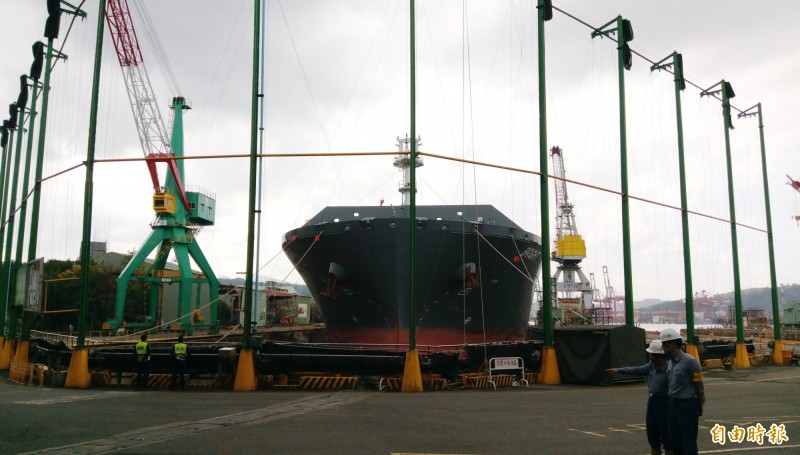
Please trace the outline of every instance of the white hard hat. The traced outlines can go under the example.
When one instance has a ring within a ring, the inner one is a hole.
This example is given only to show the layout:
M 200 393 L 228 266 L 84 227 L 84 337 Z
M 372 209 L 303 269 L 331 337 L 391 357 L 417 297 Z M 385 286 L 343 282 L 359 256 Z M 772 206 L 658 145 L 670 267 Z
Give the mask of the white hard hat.
M 671 328 L 666 328 L 660 332 L 659 340 L 662 342 L 676 340 L 681 340 L 681 336 L 675 329 Z
M 650 344 L 648 348 L 647 347 L 646 352 L 654 354 L 664 354 L 664 351 L 662 346 L 662 342 L 659 340 L 653 340 Z

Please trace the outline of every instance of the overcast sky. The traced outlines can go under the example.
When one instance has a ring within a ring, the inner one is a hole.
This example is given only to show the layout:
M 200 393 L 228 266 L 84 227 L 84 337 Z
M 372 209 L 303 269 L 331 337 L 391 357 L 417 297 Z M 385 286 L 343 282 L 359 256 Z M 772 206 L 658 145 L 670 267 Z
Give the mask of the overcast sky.
M 409 132 L 409 78 L 408 1 L 390 0 L 268 0 L 266 28 L 265 153 L 394 151 L 395 137 Z M 732 83 L 738 109 L 763 103 L 778 283 L 797 283 L 799 274 L 800 228 L 791 217 L 800 214 L 800 195 L 787 186 L 786 173 L 800 179 L 797 116 L 800 30 L 796 25 L 800 4 L 792 0 L 770 1 L 762 8 L 744 0 L 647 2 L 632 0 L 556 0 L 554 5 L 597 27 L 620 15 L 631 20 L 636 35 L 631 48 L 655 61 L 677 50 L 683 54 L 687 79 L 707 89 L 724 78 Z M 504 0 L 487 1 L 417 0 L 417 131 L 422 137 L 422 151 L 537 171 L 539 167 L 535 2 Z M 187 156 L 249 154 L 252 35 L 252 1 L 134 0 L 145 4 L 183 94 L 193 105 L 186 118 Z M 591 39 L 589 28 L 558 12 L 547 25 L 548 143 L 563 148 L 568 178 L 615 190 L 620 186 L 616 45 L 608 39 Z M 326 205 L 400 204 L 399 174 L 390 157 L 265 159 L 260 264 L 263 276 L 300 282 L 280 248 L 282 234 L 305 222 Z M 650 64 L 636 57 L 626 80 L 630 194 L 675 206 L 680 206 L 674 92 L 671 74 L 648 71 Z M 69 59 L 58 63 L 54 71 L 44 169 L 47 176 L 85 160 L 98 1 L 83 5 L 90 18 L 76 22 L 63 48 Z M 418 204 L 492 204 L 532 233 L 541 233 L 538 177 L 427 158 L 419 173 Z M 217 276 L 232 277 L 245 270 L 248 159 L 189 160 L 186 164 L 186 183 L 217 194 L 217 225 L 203 229 L 198 239 Z M 721 103 L 690 86 L 682 94 L 690 210 L 729 218 Z M 95 170 L 93 240 L 107 241 L 110 250 L 124 252 L 139 248 L 150 231 L 152 187 L 144 163 L 98 164 Z M 681 299 L 684 289 L 680 212 L 632 200 L 631 213 L 634 298 Z M 602 266 L 607 264 L 614 289 L 623 293 L 620 197 L 570 184 L 578 227 L 589 247 L 583 270 L 597 275 L 598 286 L 603 288 Z M 80 250 L 84 172 L 83 167 L 45 183 L 38 257 L 75 259 Z M 42 37 L 47 2 L 0 0 L 0 95 L 8 104 L 17 98 L 19 77 L 31 64 L 30 44 Z M 105 39 L 96 158 L 142 157 L 121 73 L 109 36 Z M 757 120 L 737 118 L 731 134 L 737 221 L 761 229 L 766 229 Z M 726 223 L 692 215 L 690 221 L 694 289 L 716 293 L 733 291 L 730 228 Z M 769 286 L 766 233 L 742 227 L 738 229 L 742 288 Z M 137 16 L 145 61 L 166 120 L 172 92 Z M 70 17 L 64 15 L 58 47 L 63 43 Z

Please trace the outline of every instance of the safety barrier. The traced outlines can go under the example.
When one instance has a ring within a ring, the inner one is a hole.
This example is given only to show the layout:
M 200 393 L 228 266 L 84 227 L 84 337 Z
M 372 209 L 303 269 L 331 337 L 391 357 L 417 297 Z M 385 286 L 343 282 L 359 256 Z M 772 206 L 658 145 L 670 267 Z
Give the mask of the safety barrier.
M 702 362 L 702 368 L 710 369 L 719 368 L 723 368 L 723 364 L 722 359 L 709 359 Z
M 432 391 L 449 390 L 449 386 L 447 379 L 438 377 L 423 377 L 422 379 L 423 391 Z M 379 385 L 379 390 L 384 390 L 384 388 L 390 391 L 400 391 L 402 388 L 402 377 L 389 377 L 387 378 L 381 378 Z
M 333 390 L 356 389 L 360 378 L 357 376 L 301 376 L 299 382 L 299 388 L 306 390 Z
M 483 389 L 489 387 L 488 376 L 466 376 L 462 382 L 464 388 L 473 389 Z
M 524 384 L 527 388 L 529 384 L 525 376 L 525 368 L 523 359 L 520 357 L 496 357 L 489 360 L 488 377 L 488 384 L 491 384 L 495 390 L 498 386 L 503 387 L 520 386 Z M 514 375 L 505 374 L 501 375 L 495 374 L 499 371 L 512 372 Z M 520 379 L 514 379 L 517 374 Z
M 538 379 L 539 373 L 533 373 L 527 372 L 526 371 L 525 376 L 526 381 L 530 384 L 538 383 Z
M 759 366 L 763 365 L 772 364 L 772 360 L 770 354 L 755 354 L 749 356 L 750 366 Z
M 18 362 L 11 360 L 8 378 L 11 382 L 14 382 L 20 384 L 24 384 L 31 375 L 32 373 L 34 364 L 29 363 L 25 362 Z
M 491 378 L 491 383 L 493 383 L 495 389 L 498 387 L 512 387 L 514 380 L 514 376 L 510 375 L 493 375 Z

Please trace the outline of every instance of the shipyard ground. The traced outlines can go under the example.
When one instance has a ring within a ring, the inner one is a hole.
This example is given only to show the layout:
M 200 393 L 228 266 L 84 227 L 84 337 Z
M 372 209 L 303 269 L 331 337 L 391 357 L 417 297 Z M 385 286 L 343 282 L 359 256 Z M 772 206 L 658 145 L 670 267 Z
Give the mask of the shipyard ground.
M 644 429 L 646 385 L 638 383 L 607 386 L 533 385 L 528 389 L 442 391 L 414 394 L 380 391 L 259 391 L 250 393 L 153 390 L 145 392 L 102 389 L 77 390 L 16 385 L 0 376 L 0 454 L 25 453 L 217 454 L 236 453 L 317 454 L 649 454 Z M 800 366 L 764 366 L 738 370 L 708 370 L 705 375 L 708 398 L 698 438 L 700 453 L 800 453 Z M 744 442 L 713 443 L 709 430 L 717 423 L 731 432 L 736 424 L 743 429 L 760 423 L 764 428 L 782 424 L 788 438 L 783 444 Z

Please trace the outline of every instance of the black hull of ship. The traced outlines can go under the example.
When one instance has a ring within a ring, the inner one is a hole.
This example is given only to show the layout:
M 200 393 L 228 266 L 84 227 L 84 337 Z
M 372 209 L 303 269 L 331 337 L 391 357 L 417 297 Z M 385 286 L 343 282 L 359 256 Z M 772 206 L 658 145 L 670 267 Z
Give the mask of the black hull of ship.
M 533 284 L 541 263 L 540 237 L 524 231 L 491 206 L 419 206 L 417 210 L 416 235 L 415 283 L 416 345 L 438 347 L 525 340 L 533 297 Z M 400 346 L 409 343 L 409 221 L 407 207 L 328 207 L 302 227 L 287 233 L 284 239 L 285 252 L 303 278 L 319 306 L 327 327 L 329 342 L 365 345 Z

